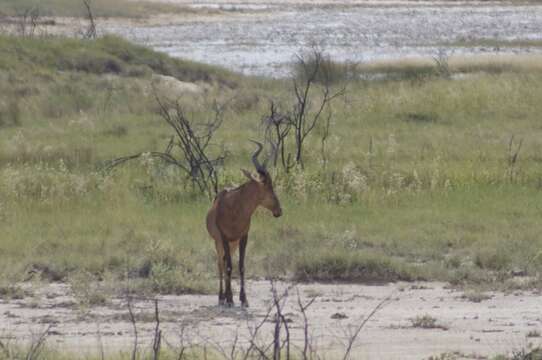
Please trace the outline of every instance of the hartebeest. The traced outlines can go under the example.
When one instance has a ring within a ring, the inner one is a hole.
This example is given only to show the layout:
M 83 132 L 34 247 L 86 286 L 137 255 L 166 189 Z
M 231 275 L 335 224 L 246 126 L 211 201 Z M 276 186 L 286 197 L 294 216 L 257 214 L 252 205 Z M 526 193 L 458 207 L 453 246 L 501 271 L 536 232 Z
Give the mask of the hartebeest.
M 280 203 L 274 191 L 271 177 L 266 169 L 266 160 L 263 165 L 258 161 L 258 157 L 263 148 L 262 144 L 254 141 L 258 148 L 252 156 L 252 161 L 258 173 L 252 174 L 242 168 L 242 172 L 250 180 L 235 189 L 221 191 L 216 197 L 207 215 L 207 228 L 210 235 L 215 241 L 219 278 L 219 304 L 233 305 L 233 298 L 231 286 L 232 262 L 232 256 L 239 246 L 240 251 L 239 260 L 240 284 L 240 301 L 242 306 L 248 306 L 244 285 L 244 267 L 245 253 L 252 214 L 260 205 L 270 210 L 275 217 L 280 217 L 282 213 Z M 223 287 L 224 272 L 225 276 L 225 293 Z

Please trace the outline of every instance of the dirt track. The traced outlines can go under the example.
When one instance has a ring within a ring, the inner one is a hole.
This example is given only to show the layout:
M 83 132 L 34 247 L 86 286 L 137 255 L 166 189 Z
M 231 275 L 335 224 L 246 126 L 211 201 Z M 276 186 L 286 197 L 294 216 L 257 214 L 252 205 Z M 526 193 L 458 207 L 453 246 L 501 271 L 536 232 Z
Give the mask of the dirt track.
M 523 348 L 529 343 L 542 345 L 540 337 L 525 337 L 529 331 L 542 331 L 542 305 L 539 294 L 528 292 L 510 294 L 490 293 L 490 298 L 477 303 L 464 298 L 461 292 L 448 289 L 441 283 L 418 283 L 375 286 L 335 284 L 305 284 L 291 287 L 284 309 L 292 335 L 293 346 L 303 345 L 303 320 L 298 308 L 296 289 L 298 289 L 303 303 L 317 297 L 307 311 L 313 345 L 318 351 L 330 354 L 341 354 L 351 331 L 380 302 L 390 296 L 390 301 L 370 320 L 360 334 L 354 350 L 356 359 L 420 359 L 446 352 L 457 352 L 468 358 L 504 353 Z M 51 324 L 49 344 L 80 351 L 96 352 L 102 342 L 107 353 L 129 349 L 133 341 L 133 332 L 125 301 L 121 299 L 110 299 L 107 305 L 82 311 L 65 284 L 51 284 L 35 292 L 34 296 L 18 300 L 0 302 L 0 337 L 27 341 Z M 206 344 L 210 348 L 221 346 L 228 349 L 237 333 L 241 347 L 248 344 L 249 328 L 253 328 L 264 319 L 271 301 L 270 283 L 265 281 L 251 281 L 248 285 L 251 307 L 246 311 L 237 305 L 231 309 L 218 307 L 215 295 L 159 296 L 159 305 L 165 340 L 172 345 L 180 344 L 180 330 L 185 327 L 185 342 L 193 344 Z M 150 300 L 134 301 L 141 346 L 148 348 L 154 329 L 153 315 L 154 303 Z M 413 328 L 413 319 L 427 314 L 436 319 L 436 329 Z M 260 331 L 262 344 L 271 339 L 274 323 L 269 318 Z M 277 285 L 280 293 L 287 287 L 282 283 Z

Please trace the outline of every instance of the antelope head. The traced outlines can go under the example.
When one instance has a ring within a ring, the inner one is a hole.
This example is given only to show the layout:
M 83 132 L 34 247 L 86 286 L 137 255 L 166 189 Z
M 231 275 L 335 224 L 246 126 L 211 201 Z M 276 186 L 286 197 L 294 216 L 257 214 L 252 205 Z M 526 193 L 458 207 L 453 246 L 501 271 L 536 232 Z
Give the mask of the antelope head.
M 258 157 L 264 146 L 260 142 L 252 141 L 259 147 L 252 156 L 252 161 L 256 170 L 256 174 L 253 174 L 243 169 L 242 170 L 245 176 L 256 183 L 257 189 L 255 197 L 259 204 L 260 205 L 271 211 L 274 217 L 279 217 L 282 215 L 282 211 L 280 203 L 273 189 L 272 179 L 267 170 L 266 167 L 269 157 L 264 161 L 263 165 L 258 161 Z

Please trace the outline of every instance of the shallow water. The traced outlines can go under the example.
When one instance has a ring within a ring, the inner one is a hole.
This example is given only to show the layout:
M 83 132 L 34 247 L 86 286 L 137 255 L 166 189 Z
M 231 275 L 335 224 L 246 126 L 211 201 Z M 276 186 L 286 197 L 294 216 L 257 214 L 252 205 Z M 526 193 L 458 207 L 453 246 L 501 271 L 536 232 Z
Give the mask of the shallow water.
M 272 9 L 262 10 L 245 9 L 228 11 L 226 15 L 195 17 L 178 21 L 172 20 L 169 24 L 148 26 L 112 26 L 105 30 L 117 33 L 175 56 L 222 66 L 245 73 L 272 76 L 285 76 L 296 53 L 313 43 L 317 44 L 337 60 L 354 62 L 384 59 L 425 56 L 435 56 L 443 47 L 443 43 L 466 39 L 492 38 L 509 40 L 518 39 L 542 39 L 542 5 L 508 6 L 495 5 L 449 6 L 423 3 L 415 5 L 348 6 L 342 5 L 310 6 L 290 6 L 273 4 Z M 542 52 L 542 48 L 517 48 L 495 49 L 491 47 L 457 48 L 447 48 L 447 54 L 508 53 Z M 265 8 L 265 4 L 258 3 L 256 7 Z

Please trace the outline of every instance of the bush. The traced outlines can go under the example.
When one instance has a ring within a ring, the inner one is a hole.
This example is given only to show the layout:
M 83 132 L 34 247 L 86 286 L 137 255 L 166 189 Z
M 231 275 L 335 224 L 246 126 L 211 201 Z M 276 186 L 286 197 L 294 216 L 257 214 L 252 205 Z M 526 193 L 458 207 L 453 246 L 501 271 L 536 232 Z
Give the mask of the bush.
M 294 65 L 293 70 L 294 78 L 302 82 L 306 81 L 308 75 L 316 72 L 315 81 L 319 83 L 329 84 L 340 83 L 350 78 L 358 77 L 357 76 L 356 64 L 342 63 L 333 61 L 330 56 L 317 49 L 313 49 L 310 53 L 301 55 Z
M 475 255 L 474 262 L 479 268 L 489 270 L 494 270 L 498 271 L 503 270 L 507 268 L 511 261 L 509 253 L 503 249 L 487 248 L 482 248 L 484 249 L 479 249 Z
M 21 108 L 18 100 L 13 99 L 3 106 L 0 102 L 0 127 L 15 126 L 19 126 L 21 122 Z

